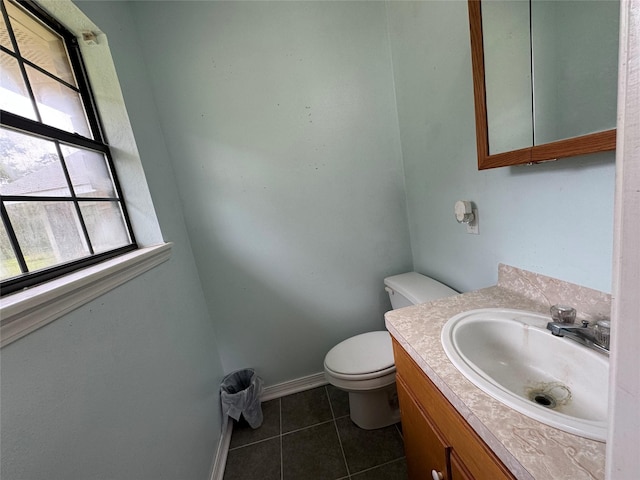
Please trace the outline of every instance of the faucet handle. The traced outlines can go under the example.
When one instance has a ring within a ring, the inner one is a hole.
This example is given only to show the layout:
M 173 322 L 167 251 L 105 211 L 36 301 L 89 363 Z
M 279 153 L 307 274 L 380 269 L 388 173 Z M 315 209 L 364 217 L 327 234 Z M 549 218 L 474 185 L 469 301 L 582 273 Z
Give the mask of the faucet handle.
M 595 338 L 598 344 L 599 344 L 606 349 L 609 350 L 610 346 L 610 329 L 611 325 L 609 320 L 598 320 L 594 328 L 595 334 Z
M 576 309 L 572 307 L 564 305 L 553 305 L 550 309 L 551 316 L 554 321 L 560 323 L 574 323 L 576 316 Z

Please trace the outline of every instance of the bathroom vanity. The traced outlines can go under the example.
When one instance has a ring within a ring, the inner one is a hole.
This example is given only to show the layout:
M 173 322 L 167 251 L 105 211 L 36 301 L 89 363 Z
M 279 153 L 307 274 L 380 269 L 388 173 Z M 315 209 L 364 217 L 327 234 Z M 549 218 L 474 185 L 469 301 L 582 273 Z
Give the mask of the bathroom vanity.
M 503 480 L 515 478 L 477 434 L 473 430 L 401 346 L 394 340 L 394 354 L 397 371 L 397 387 L 402 416 L 403 433 L 407 458 L 409 477 L 413 479 L 433 478 L 437 480 L 470 480 L 474 479 Z
M 562 303 L 576 306 L 579 317 L 594 320 L 610 315 L 610 295 L 500 264 L 498 285 L 464 294 L 389 312 L 385 315 L 386 325 L 393 338 L 398 392 L 401 410 L 405 448 L 410 479 L 466 480 L 471 479 L 527 479 L 568 478 L 575 479 L 604 479 L 605 443 L 588 439 L 553 428 L 518 412 L 488 395 L 474 385 L 451 363 L 442 346 L 440 336 L 443 326 L 449 318 L 466 311 L 482 308 L 514 308 L 548 314 L 550 304 Z

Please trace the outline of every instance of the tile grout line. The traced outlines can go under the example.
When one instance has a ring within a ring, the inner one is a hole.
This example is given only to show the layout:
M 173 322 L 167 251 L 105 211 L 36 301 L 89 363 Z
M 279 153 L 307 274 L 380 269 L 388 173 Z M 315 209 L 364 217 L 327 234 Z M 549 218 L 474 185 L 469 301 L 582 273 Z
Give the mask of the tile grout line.
M 278 438 L 281 435 L 272 435 L 274 436 L 264 438 L 262 439 L 251 442 L 237 446 L 234 447 L 229 449 L 230 452 L 236 450 L 244 448 L 249 446 L 253 446 L 257 444 Z
M 351 479 L 351 475 L 342 443 L 337 425 L 336 419 L 327 386 L 325 386 L 325 393 L 326 393 L 330 408 L 334 426 L 337 436 L 345 465 L 347 473 L 347 479 Z
M 282 432 L 282 436 L 286 436 L 295 433 L 312 428 L 326 424 L 334 421 L 335 420 L 332 419 L 328 420 L 303 427 L 283 433 Z M 344 417 L 339 417 L 342 418 Z

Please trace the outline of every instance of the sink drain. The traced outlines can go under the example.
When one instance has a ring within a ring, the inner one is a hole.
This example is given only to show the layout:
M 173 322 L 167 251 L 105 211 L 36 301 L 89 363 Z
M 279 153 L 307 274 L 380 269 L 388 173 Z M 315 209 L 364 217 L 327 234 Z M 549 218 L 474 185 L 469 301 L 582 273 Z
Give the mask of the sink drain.
M 571 402 L 572 396 L 570 389 L 564 384 L 557 382 L 540 382 L 529 386 L 526 390 L 526 395 L 532 402 L 549 409 L 560 409 Z
M 555 399 L 551 396 L 545 393 L 540 392 L 532 394 L 531 400 L 540 405 L 544 407 L 552 409 L 556 407 L 557 403 Z

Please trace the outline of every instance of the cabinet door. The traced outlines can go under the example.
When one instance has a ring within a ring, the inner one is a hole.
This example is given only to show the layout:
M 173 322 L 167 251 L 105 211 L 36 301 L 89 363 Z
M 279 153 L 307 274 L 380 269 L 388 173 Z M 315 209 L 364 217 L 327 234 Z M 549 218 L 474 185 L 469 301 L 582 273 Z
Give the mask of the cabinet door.
M 515 480 L 515 478 L 460 414 L 455 409 L 421 369 L 398 343 L 394 341 L 393 346 L 398 379 L 402 380 L 405 391 L 410 384 L 408 389 L 411 399 L 419 405 L 418 411 L 425 417 L 425 421 L 435 426 L 435 430 L 442 439 L 441 443 L 447 447 L 452 448 L 459 462 L 467 473 L 467 477 L 458 473 L 461 479 L 490 480 Z M 417 476 L 411 479 L 432 479 L 423 473 L 423 477 Z M 442 469 L 444 478 L 448 480 L 458 480 L 447 476 Z M 403 428 L 405 428 L 404 413 L 403 409 Z
M 419 480 L 437 478 L 439 473 L 443 480 L 450 480 L 447 471 L 447 451 L 448 447 L 430 421 L 419 408 L 415 400 L 407 388 L 401 377 L 397 377 L 397 385 L 398 395 L 402 417 L 402 427 L 409 480 Z M 436 478 L 432 475 L 436 471 Z
M 455 449 L 450 452 L 450 466 L 451 480 L 474 480 L 473 476 L 470 474 L 462 462 L 455 453 Z

